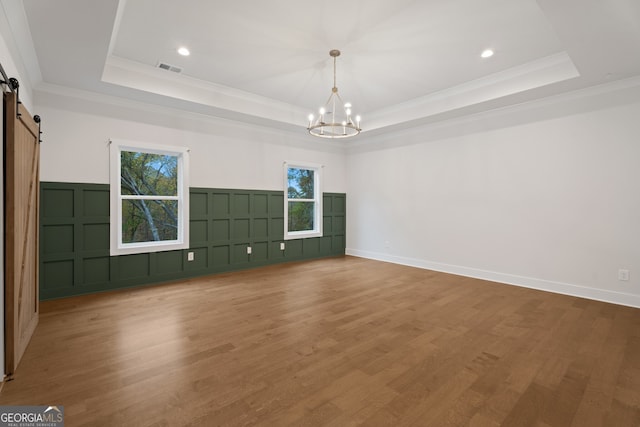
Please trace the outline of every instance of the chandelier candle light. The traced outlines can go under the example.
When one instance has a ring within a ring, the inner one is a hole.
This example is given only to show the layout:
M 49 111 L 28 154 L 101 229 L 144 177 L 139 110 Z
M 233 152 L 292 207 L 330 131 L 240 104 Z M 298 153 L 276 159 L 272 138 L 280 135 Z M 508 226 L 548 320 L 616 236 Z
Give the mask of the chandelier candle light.
M 336 81 L 336 59 L 341 53 L 339 50 L 335 49 L 329 52 L 330 56 L 333 57 L 333 72 L 334 82 L 331 94 L 324 107 L 320 108 L 318 117 L 316 119 L 312 113 L 309 116 L 308 130 L 311 135 L 324 138 L 345 138 L 354 136 L 360 133 L 361 129 L 360 124 L 361 116 L 355 116 L 355 122 L 353 117 L 350 103 L 344 103 L 338 92 Z

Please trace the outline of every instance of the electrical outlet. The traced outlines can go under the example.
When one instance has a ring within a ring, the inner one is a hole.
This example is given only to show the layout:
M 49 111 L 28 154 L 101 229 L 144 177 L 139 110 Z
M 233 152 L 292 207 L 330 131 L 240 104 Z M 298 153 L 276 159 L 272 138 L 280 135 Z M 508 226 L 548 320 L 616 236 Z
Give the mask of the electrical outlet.
M 282 242 L 280 244 L 280 249 L 281 251 L 285 250 L 285 244 L 286 243 Z
M 618 280 L 621 281 L 629 281 L 629 275 L 630 277 L 629 270 L 625 269 L 619 269 L 618 272 Z
M 249 245 L 247 248 L 247 254 L 251 254 L 252 253 L 252 249 Z
M 190 261 L 194 261 L 194 252 L 188 252 L 187 256 L 188 254 L 187 260 Z

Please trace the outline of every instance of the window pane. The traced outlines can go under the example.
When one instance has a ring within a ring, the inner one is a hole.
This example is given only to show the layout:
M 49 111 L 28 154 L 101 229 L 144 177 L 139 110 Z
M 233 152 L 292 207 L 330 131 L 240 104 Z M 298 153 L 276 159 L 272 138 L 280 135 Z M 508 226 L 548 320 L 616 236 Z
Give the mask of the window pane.
M 162 241 L 177 240 L 178 236 L 178 203 L 174 200 L 122 200 L 122 243 L 134 243 L 154 241 Z
M 288 204 L 288 232 L 314 230 L 314 210 L 315 202 L 294 202 L 290 201 Z
M 152 195 L 177 196 L 178 172 L 178 156 L 163 155 L 141 152 L 121 151 L 121 194 L 126 195 Z
M 288 198 L 303 199 L 314 199 L 314 179 L 315 177 L 314 170 L 294 168 L 288 168 L 287 174 L 288 182 Z

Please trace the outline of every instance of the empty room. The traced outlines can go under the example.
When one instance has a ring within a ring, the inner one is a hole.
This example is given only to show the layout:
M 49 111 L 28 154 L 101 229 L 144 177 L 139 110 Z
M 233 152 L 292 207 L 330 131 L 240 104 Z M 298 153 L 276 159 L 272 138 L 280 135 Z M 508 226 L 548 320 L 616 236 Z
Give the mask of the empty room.
M 0 426 L 445 426 L 628 427 L 640 425 L 640 3 L 636 0 L 356 0 L 352 1 L 0 0 L 0 79 L 3 96 L 2 253 Z

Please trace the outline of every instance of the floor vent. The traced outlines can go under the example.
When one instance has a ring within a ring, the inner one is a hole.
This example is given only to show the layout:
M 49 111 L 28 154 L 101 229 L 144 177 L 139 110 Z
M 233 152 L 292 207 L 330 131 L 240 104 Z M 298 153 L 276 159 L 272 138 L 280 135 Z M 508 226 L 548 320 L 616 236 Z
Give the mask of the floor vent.
M 164 62 L 159 62 L 157 66 L 159 68 L 164 70 L 171 71 L 177 73 L 181 73 L 182 71 L 182 69 L 178 67 L 168 64 Z

